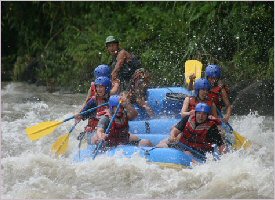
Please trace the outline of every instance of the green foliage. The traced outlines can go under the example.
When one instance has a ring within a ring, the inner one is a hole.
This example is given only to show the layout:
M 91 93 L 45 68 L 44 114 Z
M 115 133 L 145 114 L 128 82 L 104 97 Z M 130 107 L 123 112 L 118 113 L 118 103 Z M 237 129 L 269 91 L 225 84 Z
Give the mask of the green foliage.
M 206 65 L 210 63 L 220 64 L 223 68 L 224 74 L 230 82 L 251 79 L 273 79 L 274 67 L 274 45 L 273 41 L 274 29 L 273 2 L 267 2 L 132 2 L 2 2 L 2 38 L 4 45 L 2 63 L 7 63 L 4 57 L 12 56 L 14 60 L 9 60 L 11 64 L 15 62 L 13 79 L 38 81 L 55 87 L 60 86 L 77 91 L 86 92 L 92 78 L 91 73 L 97 65 L 110 62 L 110 56 L 106 51 L 104 43 L 105 39 L 108 35 L 115 35 L 120 39 L 122 47 L 141 57 L 143 65 L 152 73 L 153 86 L 178 85 L 183 83 L 184 62 L 189 59 L 200 59 Z M 33 77 L 27 77 L 26 73 Z

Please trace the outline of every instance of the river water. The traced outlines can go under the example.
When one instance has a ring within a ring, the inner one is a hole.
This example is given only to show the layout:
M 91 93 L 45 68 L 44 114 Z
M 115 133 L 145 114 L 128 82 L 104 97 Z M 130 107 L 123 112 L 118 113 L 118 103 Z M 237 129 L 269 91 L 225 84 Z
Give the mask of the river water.
M 59 136 L 67 133 L 73 124 L 73 120 L 64 123 L 56 129 L 54 133 L 34 142 L 29 140 L 24 129 L 43 121 L 54 120 L 64 120 L 79 111 L 85 98 L 84 94 L 71 94 L 47 93 L 45 88 L 23 83 L 2 83 L 1 90 L 1 138 L 2 199 L 39 199 L 97 198 L 154 199 L 160 198 L 171 199 L 205 199 L 222 198 L 241 199 L 274 198 L 274 117 L 259 116 L 256 112 L 245 116 L 233 116 L 230 122 L 235 130 L 252 141 L 254 147 L 247 151 L 242 150 L 224 155 L 219 162 L 210 160 L 203 165 L 196 166 L 192 169 L 163 169 L 156 165 L 146 163 L 144 159 L 138 157 L 131 159 L 99 158 L 94 161 L 83 163 L 73 163 L 72 158 L 78 150 L 78 142 L 75 137 L 83 130 L 86 122 L 81 122 L 70 136 L 69 149 L 64 157 L 59 158 L 51 153 L 51 146 Z

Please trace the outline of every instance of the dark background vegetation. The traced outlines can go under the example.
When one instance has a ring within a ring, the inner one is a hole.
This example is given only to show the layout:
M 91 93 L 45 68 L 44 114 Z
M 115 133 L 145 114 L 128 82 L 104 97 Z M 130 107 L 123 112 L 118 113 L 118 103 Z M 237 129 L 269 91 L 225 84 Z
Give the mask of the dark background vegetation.
M 120 38 L 121 46 L 137 55 L 141 58 L 144 67 L 149 70 L 152 76 L 152 86 L 183 85 L 184 75 L 184 62 L 189 59 L 197 59 L 203 62 L 204 67 L 212 62 L 223 66 L 223 74 L 229 84 L 254 80 L 267 80 L 273 82 L 274 66 L 274 2 L 182 2 L 96 2 L 49 2 L 45 1 L 21 2 L 1 2 L 1 33 L 2 37 L 1 46 L 1 69 L 2 81 L 20 80 L 47 86 L 50 91 L 61 87 L 74 92 L 86 92 L 93 77 L 91 73 L 96 66 L 103 63 L 109 63 L 110 57 L 105 48 L 105 38 L 109 35 L 114 35 Z

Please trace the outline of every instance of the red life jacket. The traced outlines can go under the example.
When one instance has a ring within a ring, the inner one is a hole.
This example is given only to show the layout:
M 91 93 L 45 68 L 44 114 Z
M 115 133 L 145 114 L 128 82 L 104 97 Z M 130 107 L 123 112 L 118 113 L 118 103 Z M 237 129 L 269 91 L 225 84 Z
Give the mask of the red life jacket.
M 125 144 L 129 143 L 129 139 L 130 135 L 128 131 L 129 131 L 129 127 L 127 115 L 125 111 L 123 111 L 123 115 L 120 117 L 115 119 L 112 125 L 110 132 L 107 137 L 106 139 L 108 147 L 109 146 L 116 146 L 121 144 Z
M 201 100 L 199 101 L 197 97 L 190 97 L 189 104 L 189 110 L 192 111 L 190 110 L 195 110 L 195 108 L 198 103 L 202 103 L 202 102 L 207 104 L 208 106 L 212 107 L 213 101 L 210 99 L 209 99 L 202 101 Z
M 217 123 L 213 120 L 207 120 L 207 122 L 200 124 L 197 127 L 196 125 L 195 116 L 191 116 L 193 117 L 189 117 L 188 122 L 187 122 L 182 134 L 180 140 L 183 144 L 188 145 L 188 146 L 203 152 L 212 151 L 213 149 L 212 144 L 208 141 L 207 137 L 208 131 L 211 127 L 215 125 Z
M 87 132 L 91 132 L 94 131 L 97 126 L 99 119 L 100 116 L 105 115 L 109 115 L 109 112 L 106 110 L 110 107 L 106 106 L 103 106 L 101 107 L 96 110 L 96 114 L 88 119 L 88 124 L 85 128 L 86 133 Z M 100 105 L 106 102 L 107 102 L 106 98 L 101 98 L 93 96 L 94 97 L 90 97 L 96 102 L 96 105 Z
M 209 91 L 208 96 L 215 104 L 218 109 L 221 110 L 223 106 L 222 93 L 222 89 L 224 88 L 220 86 L 216 86 L 214 87 Z

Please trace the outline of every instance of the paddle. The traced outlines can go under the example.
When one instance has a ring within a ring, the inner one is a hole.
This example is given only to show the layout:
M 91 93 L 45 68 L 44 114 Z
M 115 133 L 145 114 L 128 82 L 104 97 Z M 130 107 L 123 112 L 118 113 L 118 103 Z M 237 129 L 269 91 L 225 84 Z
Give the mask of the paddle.
M 202 66 L 203 66 L 201 62 L 197 60 L 187 60 L 185 63 L 185 79 L 187 84 L 191 83 L 190 82 L 189 76 L 193 74 L 195 74 L 196 78 L 194 79 L 196 80 L 200 78 L 201 78 Z
M 69 133 L 66 134 L 59 137 L 57 141 L 52 145 L 52 150 L 53 152 L 58 154 L 59 155 L 63 155 L 67 150 L 68 149 L 69 137 L 72 131 L 75 129 L 76 125 L 76 124 L 70 129 Z
M 57 127 L 63 123 L 68 121 L 72 119 L 76 116 L 72 116 L 62 121 L 50 121 L 42 122 L 34 126 L 29 127 L 25 129 L 30 140 L 33 140 L 31 141 L 37 140 L 43 137 L 52 133 Z M 82 115 L 93 111 L 98 108 L 102 106 L 108 105 L 108 103 L 104 103 L 96 107 L 80 113 Z
M 228 123 L 226 123 L 233 133 L 235 137 L 235 145 L 234 143 L 233 148 L 237 149 L 237 150 L 241 148 L 247 149 L 251 147 L 252 145 L 251 141 L 250 141 L 239 133 L 237 131 L 233 130 L 232 126 Z
M 108 126 L 105 132 L 107 134 L 108 134 L 111 128 L 113 121 L 114 121 L 117 114 L 119 110 L 121 105 L 121 101 L 120 101 L 114 114 L 112 117 L 111 121 L 110 121 Z M 99 144 L 97 146 L 95 150 L 95 152 L 93 156 L 93 160 L 94 160 L 98 153 L 99 149 L 101 149 L 102 145 L 104 141 L 105 140 L 101 140 Z
M 185 150 L 185 149 L 189 151 L 198 157 L 203 160 L 207 160 L 206 159 L 205 155 L 204 155 L 190 147 L 180 142 L 177 143 L 177 144 L 180 148 Z
M 251 147 L 252 145 L 251 141 L 250 141 L 243 136 L 239 133 L 237 131 L 233 130 L 232 126 L 227 122 L 225 123 L 233 133 L 235 137 L 235 144 L 233 144 L 233 148 L 238 150 L 239 149 L 243 147 L 245 149 L 247 149 Z M 223 118 L 223 116 L 220 110 L 218 108 L 217 111 L 220 117 Z
M 59 155 L 63 155 L 67 150 L 68 149 L 69 137 L 72 131 L 75 129 L 76 125 L 76 124 L 70 129 L 69 133 L 66 134 L 59 137 L 56 142 L 52 145 L 52 150 L 53 152 L 58 154 Z M 97 109 L 98 108 L 102 106 L 106 105 L 106 103 L 104 104 L 102 104 L 99 106 L 89 109 L 90 111 L 90 112 Z M 85 114 L 83 111 L 82 114 L 84 113 Z

